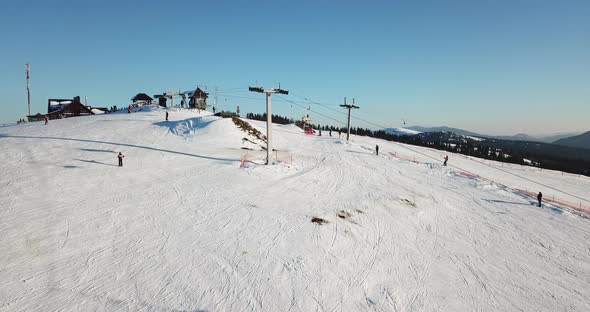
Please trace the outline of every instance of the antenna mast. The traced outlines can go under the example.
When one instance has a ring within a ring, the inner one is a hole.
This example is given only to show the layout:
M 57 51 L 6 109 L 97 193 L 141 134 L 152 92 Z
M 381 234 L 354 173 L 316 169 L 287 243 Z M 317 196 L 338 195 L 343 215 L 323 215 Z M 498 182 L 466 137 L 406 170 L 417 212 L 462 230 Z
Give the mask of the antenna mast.
M 28 116 L 32 115 L 31 114 L 30 109 L 30 81 L 29 83 L 30 77 L 30 65 L 28 62 L 26 65 L 26 79 L 27 85 L 26 83 L 27 93 L 28 112 Z

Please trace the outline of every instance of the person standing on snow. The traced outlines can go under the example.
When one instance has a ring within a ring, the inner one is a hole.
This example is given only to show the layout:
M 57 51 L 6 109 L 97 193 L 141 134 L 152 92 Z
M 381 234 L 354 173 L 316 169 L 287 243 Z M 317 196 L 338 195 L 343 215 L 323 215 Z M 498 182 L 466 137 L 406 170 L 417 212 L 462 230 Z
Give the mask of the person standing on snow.
M 168 111 L 166 111 L 165 118 L 166 121 L 168 121 L 169 114 Z
M 332 135 L 332 131 L 333 130 L 329 129 L 329 134 L 330 138 Z
M 48 117 L 46 116 L 44 116 L 45 125 L 49 124 L 48 123 Z
M 122 167 L 123 165 L 123 158 L 125 157 L 120 151 L 117 157 L 118 157 L 119 166 Z
M 539 192 L 537 196 L 538 203 L 538 207 L 541 207 L 542 203 L 542 196 L 543 196 L 541 192 Z
M 376 154 L 378 157 L 379 153 L 379 147 L 377 144 L 375 150 L 376 150 Z
M 445 155 L 444 158 L 443 166 L 447 166 L 448 156 L 449 155 Z

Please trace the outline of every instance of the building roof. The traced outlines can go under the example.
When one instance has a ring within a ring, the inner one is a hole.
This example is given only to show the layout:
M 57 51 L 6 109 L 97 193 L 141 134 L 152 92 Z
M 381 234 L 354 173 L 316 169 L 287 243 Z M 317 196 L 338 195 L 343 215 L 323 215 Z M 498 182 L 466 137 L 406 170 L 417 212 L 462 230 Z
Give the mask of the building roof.
M 138 93 L 137 95 L 132 98 L 133 103 L 134 102 L 141 101 L 151 101 L 154 99 L 144 93 Z
M 191 97 L 192 98 L 208 98 L 208 93 L 205 92 L 198 87 L 197 88 Z
M 60 109 L 52 111 L 45 115 L 59 115 L 65 113 L 81 114 L 79 113 L 95 115 L 94 114 L 90 109 L 79 102 L 79 101 L 75 100 L 71 100 L 72 102 L 68 104 L 64 107 Z

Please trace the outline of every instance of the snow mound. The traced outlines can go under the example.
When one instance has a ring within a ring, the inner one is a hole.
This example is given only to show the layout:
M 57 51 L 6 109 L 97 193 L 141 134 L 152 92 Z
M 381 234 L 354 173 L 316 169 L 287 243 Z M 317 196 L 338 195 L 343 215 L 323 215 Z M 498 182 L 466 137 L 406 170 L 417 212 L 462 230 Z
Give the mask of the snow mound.
M 163 121 L 155 123 L 155 125 L 168 128 L 171 133 L 184 137 L 188 137 L 194 135 L 197 130 L 207 127 L 211 123 L 219 119 L 219 118 L 207 116 L 203 116 L 199 117 L 195 117 L 182 120 L 172 121 Z

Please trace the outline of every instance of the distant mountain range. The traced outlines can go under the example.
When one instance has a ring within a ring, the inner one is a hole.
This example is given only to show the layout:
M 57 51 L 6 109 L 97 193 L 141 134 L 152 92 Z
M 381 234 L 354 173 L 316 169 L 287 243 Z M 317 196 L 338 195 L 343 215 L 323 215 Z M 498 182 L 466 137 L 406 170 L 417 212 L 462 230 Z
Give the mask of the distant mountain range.
M 465 130 L 461 129 L 443 126 L 439 127 L 431 127 L 411 126 L 413 127 L 408 127 L 405 129 L 413 130 L 421 132 L 450 132 L 458 135 L 471 136 L 479 137 L 483 137 L 483 135 Z
M 581 148 L 580 144 L 590 144 L 590 131 L 578 136 L 558 141 L 564 144 L 573 144 L 569 146 L 528 140 L 523 140 L 531 137 L 525 135 L 505 136 L 501 138 L 489 137 L 465 130 L 447 127 L 428 128 L 424 127 L 412 127 L 408 128 L 393 128 L 385 129 L 386 134 L 380 133 L 378 137 L 409 144 L 418 145 L 481 158 L 532 166 L 590 176 L 590 148 Z
M 525 134 L 518 134 L 510 136 L 501 136 L 489 135 L 481 134 L 461 129 L 443 126 L 441 127 L 430 127 L 410 126 L 412 127 L 402 128 L 402 129 L 419 131 L 420 132 L 451 132 L 460 135 L 487 138 L 516 141 L 526 141 L 548 143 L 552 143 L 558 140 L 565 138 L 571 137 L 579 134 L 580 133 L 568 133 L 556 134 L 544 136 L 532 136 Z M 590 147 L 587 143 L 586 148 L 590 148 Z M 575 147 L 581 147 L 580 145 Z M 393 128 L 396 129 L 401 129 L 399 128 Z
M 589 149 L 590 149 L 590 131 L 589 131 L 582 134 L 575 136 L 560 139 L 554 142 L 554 144 L 565 146 L 582 148 Z

